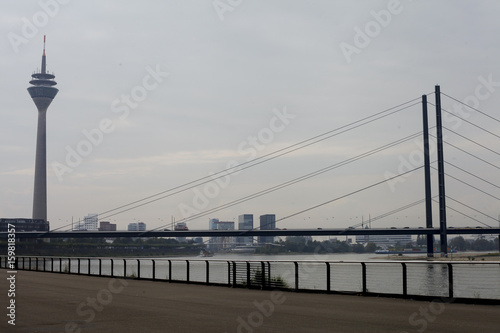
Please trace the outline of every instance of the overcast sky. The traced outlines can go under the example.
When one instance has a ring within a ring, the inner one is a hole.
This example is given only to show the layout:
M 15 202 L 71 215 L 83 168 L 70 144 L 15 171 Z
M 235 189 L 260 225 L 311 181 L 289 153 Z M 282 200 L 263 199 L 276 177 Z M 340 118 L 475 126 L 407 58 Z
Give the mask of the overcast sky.
M 0 217 L 31 217 L 32 205 L 37 111 L 26 90 L 31 74 L 40 66 L 44 35 L 46 35 L 47 70 L 55 73 L 59 92 L 47 113 L 48 217 L 54 229 L 93 213 L 101 213 L 227 169 L 432 92 L 438 83 L 442 91 L 498 119 L 500 96 L 500 46 L 498 42 L 500 5 L 497 1 L 346 1 L 251 0 L 163 1 L 10 1 L 3 1 L 0 9 L 2 96 L 0 131 Z M 257 166 L 143 206 L 105 219 L 125 229 L 129 222 L 142 221 L 151 229 L 238 199 L 372 150 L 422 130 L 421 107 L 418 105 Z M 313 206 L 327 202 L 421 165 L 420 137 L 374 155 L 256 199 L 188 221 L 190 229 L 207 229 L 209 217 L 236 221 L 239 214 L 275 214 L 278 220 Z M 452 132 L 445 131 L 447 141 L 486 160 L 490 165 L 446 144 L 446 160 L 492 183 L 488 184 L 447 164 L 448 174 L 480 189 L 483 193 L 449 177 L 447 187 L 448 206 L 490 225 L 499 225 L 493 220 L 500 212 L 498 198 L 500 123 L 475 111 L 457 108 L 458 103 L 443 96 L 443 108 L 460 113 L 465 119 L 497 136 L 448 115 L 444 126 L 490 149 L 483 148 Z M 406 176 L 278 222 L 278 228 L 346 227 L 391 211 L 424 198 L 423 173 L 421 169 Z M 374 227 L 425 226 L 425 206 L 421 204 L 375 222 Z M 448 209 L 449 226 L 474 226 L 482 224 Z M 430 126 L 435 126 L 435 110 L 430 104 Z M 433 195 L 437 195 L 437 175 L 433 172 Z M 438 226 L 438 206 L 434 205 L 434 226 Z

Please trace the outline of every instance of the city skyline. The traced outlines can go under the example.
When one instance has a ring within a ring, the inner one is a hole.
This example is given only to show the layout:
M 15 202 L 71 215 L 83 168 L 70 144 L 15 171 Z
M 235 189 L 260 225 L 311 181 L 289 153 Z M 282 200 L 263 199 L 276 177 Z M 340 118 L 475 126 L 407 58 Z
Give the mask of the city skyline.
M 57 11 L 38 5 L 6 4 L 0 22 L 4 36 L 0 66 L 9 83 L 5 88 L 0 150 L 6 162 L 0 169 L 2 217 L 30 217 L 32 207 L 36 126 L 32 103 L 26 95 L 26 79 L 39 60 L 41 41 L 46 34 L 50 42 L 48 68 L 58 74 L 58 85 L 63 87 L 47 116 L 47 153 L 48 219 L 52 228 L 58 228 L 93 211 L 123 230 L 131 222 L 142 220 L 152 229 L 216 207 L 342 161 L 422 130 L 420 105 L 279 158 L 106 219 L 107 211 L 243 163 L 432 92 L 437 83 L 443 92 L 467 104 L 478 102 L 477 108 L 493 117 L 500 98 L 500 76 L 496 64 L 500 48 L 491 42 L 500 25 L 495 15 L 500 5 L 488 1 L 438 3 L 401 1 L 399 6 L 389 6 L 390 0 L 366 3 L 330 2 L 244 3 L 222 14 L 210 3 L 172 2 L 148 6 L 126 1 L 104 4 L 92 2 L 60 4 Z M 349 165 L 245 203 L 188 221 L 189 229 L 204 229 L 210 215 L 234 221 L 245 211 L 258 216 L 273 212 L 277 217 L 276 228 L 321 227 L 348 227 L 419 200 L 424 196 L 422 171 L 279 222 L 284 217 L 380 181 L 418 165 L 419 138 Z M 499 226 L 491 217 L 498 217 L 498 201 L 447 177 L 447 195 L 478 210 L 474 211 L 448 199 L 448 205 L 490 225 Z M 499 170 L 474 160 L 451 146 L 445 146 L 445 159 L 495 184 Z M 425 226 L 425 210 L 423 204 L 376 222 L 373 227 Z M 445 114 L 447 128 L 492 149 L 499 140 L 463 121 Z M 498 135 L 498 124 L 444 96 L 443 107 Z M 498 167 L 499 157 L 449 131 L 445 133 L 450 142 L 470 151 Z M 446 164 L 445 169 L 452 176 L 466 181 L 499 198 L 499 190 Z M 447 226 L 483 225 L 450 209 Z M 434 205 L 434 226 L 438 227 L 438 205 Z M 437 176 L 433 174 L 433 194 L 437 194 Z M 434 126 L 434 110 L 429 106 L 430 123 Z M 32 19 L 47 16 L 47 24 Z M 463 24 L 463 17 L 468 17 L 470 24 Z

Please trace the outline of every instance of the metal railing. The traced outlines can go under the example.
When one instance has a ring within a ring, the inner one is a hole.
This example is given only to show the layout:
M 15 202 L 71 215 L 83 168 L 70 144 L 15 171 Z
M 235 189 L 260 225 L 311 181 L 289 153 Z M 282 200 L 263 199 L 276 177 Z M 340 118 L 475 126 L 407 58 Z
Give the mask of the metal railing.
M 16 257 L 15 268 L 19 270 L 27 270 L 68 274 L 129 278 L 226 286 L 267 289 L 284 289 L 296 291 L 310 291 L 332 293 L 351 293 L 363 295 L 384 295 L 410 298 L 423 297 L 453 299 L 457 298 L 477 300 L 500 300 L 500 262 L 486 261 L 477 262 L 465 261 L 326 261 L 291 260 L 247 261 L 213 259 L 208 260 L 198 259 L 152 259 L 45 257 Z M 0 257 L 0 268 L 7 268 L 7 257 Z

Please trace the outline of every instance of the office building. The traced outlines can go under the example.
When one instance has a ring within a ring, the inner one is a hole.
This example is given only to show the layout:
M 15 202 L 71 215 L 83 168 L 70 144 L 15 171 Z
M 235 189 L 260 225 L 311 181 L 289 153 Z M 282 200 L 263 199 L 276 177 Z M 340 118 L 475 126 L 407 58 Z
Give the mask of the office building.
M 129 223 L 128 226 L 127 230 L 130 231 L 146 231 L 146 224 L 142 222 L 131 222 L 133 223 Z
M 100 222 L 99 223 L 99 231 L 116 231 L 116 224 L 113 224 L 107 221 L 102 221 Z
M 402 234 L 400 235 L 357 235 L 355 239 L 357 243 L 364 244 L 370 242 L 374 243 L 378 246 L 384 248 L 388 248 L 393 247 L 398 244 L 401 246 L 405 246 L 413 240 L 411 235 Z
M 83 229 L 87 231 L 97 231 L 98 229 L 98 214 L 88 214 L 88 215 L 84 217 Z
M 276 218 L 275 214 L 266 214 L 260 216 L 260 230 L 272 230 L 276 229 Z M 259 244 L 265 244 L 274 243 L 274 236 L 259 236 Z
M 244 214 L 238 216 L 238 230 L 252 230 L 253 228 L 253 214 Z M 239 245 L 253 244 L 253 237 L 249 236 L 244 236 L 246 237 L 238 237 L 237 241 Z
M 219 251 L 227 250 L 232 248 L 235 244 L 234 237 L 211 237 L 209 241 L 209 249 L 214 252 Z M 210 230 L 235 230 L 235 225 L 234 221 L 219 221 L 219 219 L 209 219 L 209 226 Z

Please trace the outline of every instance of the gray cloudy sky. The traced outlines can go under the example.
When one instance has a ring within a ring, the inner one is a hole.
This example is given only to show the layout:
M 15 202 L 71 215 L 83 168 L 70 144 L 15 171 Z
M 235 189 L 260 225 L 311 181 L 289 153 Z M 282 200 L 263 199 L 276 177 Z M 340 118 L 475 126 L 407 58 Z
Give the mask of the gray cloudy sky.
M 37 111 L 26 90 L 31 73 L 40 67 L 43 35 L 47 35 L 47 68 L 55 73 L 60 91 L 48 111 L 48 216 L 54 229 L 91 213 L 101 213 L 242 163 L 432 92 L 435 84 L 440 84 L 442 91 L 497 118 L 500 99 L 500 46 L 498 42 L 500 3 L 493 1 L 300 1 L 296 0 L 114 1 L 41 0 L 37 1 L 3 1 L 0 12 L 2 93 L 0 192 L 0 217 L 31 217 Z M 205 184 L 139 208 L 106 218 L 124 229 L 129 222 L 143 221 L 153 228 L 223 204 L 342 161 L 422 130 L 419 105 L 212 183 Z M 231 221 L 244 212 L 258 215 L 274 213 L 278 219 L 344 195 L 419 165 L 419 139 L 411 141 L 265 196 L 189 221 L 190 229 L 207 229 L 209 216 Z M 475 210 L 449 199 L 449 206 L 492 226 L 498 214 L 499 181 L 499 123 L 474 111 L 456 108 L 457 103 L 443 96 L 443 107 L 457 112 L 498 137 L 448 115 L 444 126 L 491 149 L 487 150 L 451 132 L 446 133 L 449 142 L 492 163 L 488 165 L 450 146 L 445 147 L 446 160 L 494 184 L 488 184 L 449 165 L 446 170 L 450 175 L 481 189 L 485 194 L 448 177 L 447 195 Z M 423 173 L 421 169 L 399 179 L 279 222 L 278 227 L 346 227 L 424 198 Z M 424 226 L 424 208 L 421 204 L 377 222 L 374 226 Z M 449 209 L 448 223 L 454 227 L 480 224 Z M 431 127 L 435 123 L 431 106 Z M 434 206 L 436 226 L 438 209 Z

